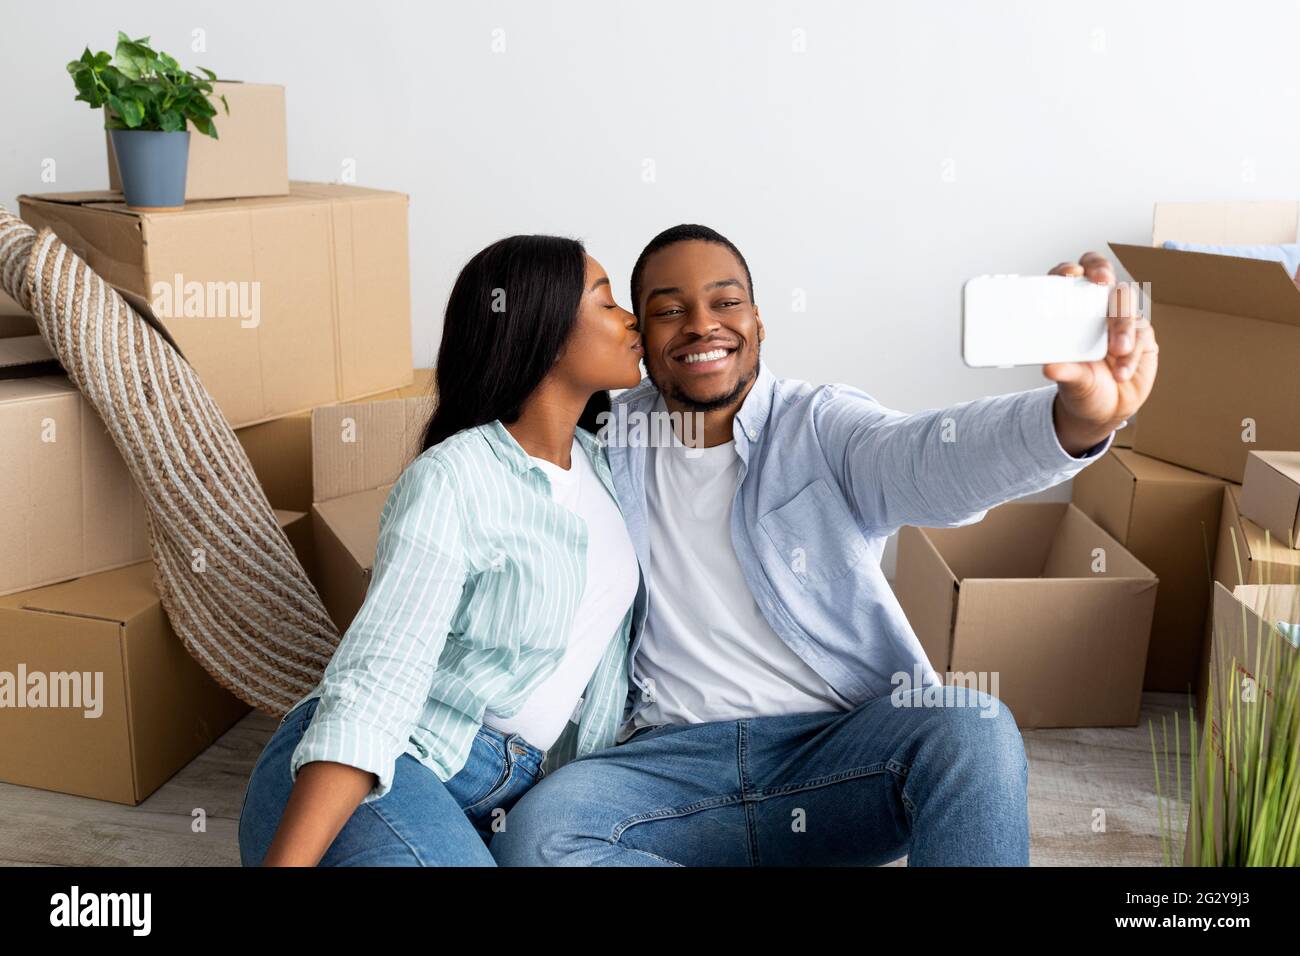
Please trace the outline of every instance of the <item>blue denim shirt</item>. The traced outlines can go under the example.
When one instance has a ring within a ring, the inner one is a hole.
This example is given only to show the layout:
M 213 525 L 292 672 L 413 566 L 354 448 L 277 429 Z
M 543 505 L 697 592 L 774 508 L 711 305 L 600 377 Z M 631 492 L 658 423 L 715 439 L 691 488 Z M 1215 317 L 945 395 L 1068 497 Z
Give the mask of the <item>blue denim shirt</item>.
M 734 421 L 733 434 L 741 465 L 731 518 L 731 539 L 747 583 L 765 619 L 784 642 L 843 697 L 856 704 L 891 692 L 893 674 L 919 669 L 923 683 L 940 682 L 883 574 L 880 562 L 887 538 L 903 525 L 950 527 L 979 522 L 991 507 L 1065 481 L 1107 452 L 1113 434 L 1081 456 L 1072 456 L 1060 446 L 1053 420 L 1055 385 L 909 414 L 885 408 L 858 388 L 778 379 L 761 362 L 759 373 Z M 655 586 L 650 560 L 646 499 L 646 439 L 655 429 L 626 426 L 650 418 L 660 394 L 648 380 L 614 398 L 614 410 L 601 435 L 608 449 L 614 484 L 644 575 L 634 609 L 634 635 L 627 660 L 629 693 L 619 740 L 631 735 L 630 721 L 653 691 L 635 677 L 635 660 Z

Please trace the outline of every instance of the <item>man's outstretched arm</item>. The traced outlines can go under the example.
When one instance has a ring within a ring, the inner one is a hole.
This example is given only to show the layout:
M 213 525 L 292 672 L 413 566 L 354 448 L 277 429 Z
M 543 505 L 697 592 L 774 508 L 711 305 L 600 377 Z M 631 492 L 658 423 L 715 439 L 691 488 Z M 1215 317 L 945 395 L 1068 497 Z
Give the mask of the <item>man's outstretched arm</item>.
M 855 388 L 834 388 L 817 413 L 817 429 L 827 460 L 866 526 L 884 534 L 904 524 L 955 525 L 978 520 L 989 507 L 1054 485 L 1074 475 L 1108 448 L 1113 431 L 1135 413 L 1150 393 L 1157 369 L 1157 344 L 1148 319 L 1134 315 L 1137 303 L 1129 286 L 1112 287 L 1108 355 L 1095 362 L 1044 365 L 1042 373 L 1056 385 L 910 414 L 886 409 Z M 1089 252 L 1077 263 L 1063 263 L 1052 270 L 1052 274 L 1079 275 L 1114 286 L 1114 271 L 1106 257 Z

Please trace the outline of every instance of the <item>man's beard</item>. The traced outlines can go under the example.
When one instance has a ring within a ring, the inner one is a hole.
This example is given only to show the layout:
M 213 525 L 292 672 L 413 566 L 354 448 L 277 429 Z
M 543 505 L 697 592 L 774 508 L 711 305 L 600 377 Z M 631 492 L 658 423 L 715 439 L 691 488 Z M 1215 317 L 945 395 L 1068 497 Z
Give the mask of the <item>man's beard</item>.
M 725 394 L 716 398 L 704 400 L 694 398 L 685 393 L 681 388 L 675 385 L 669 390 L 665 390 L 661 383 L 657 381 L 647 361 L 646 365 L 647 375 L 660 393 L 671 399 L 690 411 L 704 413 L 726 408 L 737 402 L 756 378 L 760 358 L 757 345 L 755 349 L 756 354 L 752 367 L 740 377 L 735 387 Z

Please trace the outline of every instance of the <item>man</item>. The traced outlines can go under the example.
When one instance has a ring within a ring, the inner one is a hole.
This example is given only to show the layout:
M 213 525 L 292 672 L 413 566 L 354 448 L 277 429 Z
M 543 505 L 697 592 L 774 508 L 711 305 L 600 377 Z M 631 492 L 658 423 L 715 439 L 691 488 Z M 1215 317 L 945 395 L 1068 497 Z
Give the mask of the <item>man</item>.
M 629 661 L 630 694 L 619 745 L 568 762 L 513 808 L 491 851 L 505 865 L 879 865 L 907 854 L 911 865 L 1025 865 L 1028 861 L 1027 765 L 1015 718 L 987 694 L 950 687 L 935 706 L 921 706 L 924 687 L 906 687 L 915 672 L 925 685 L 939 682 L 879 568 L 885 539 L 902 525 L 953 526 L 979 521 L 990 507 L 1066 480 L 1106 452 L 1115 431 L 1146 400 L 1157 372 L 1156 342 L 1149 323 L 1135 318 L 1127 288 L 1113 290 L 1109 356 L 1098 362 L 1044 366 L 1050 386 L 910 415 L 886 409 L 857 389 L 776 379 L 759 358 L 764 332 L 747 263 L 731 241 L 703 226 L 682 225 L 658 235 L 641 254 L 632 276 L 633 309 L 641 322 L 648 380 L 617 398 L 614 420 L 659 411 L 703 416 L 703 448 L 650 447 L 612 435 L 609 452 L 617 491 L 645 575 Z M 1110 262 L 1092 253 L 1052 271 L 1114 284 Z

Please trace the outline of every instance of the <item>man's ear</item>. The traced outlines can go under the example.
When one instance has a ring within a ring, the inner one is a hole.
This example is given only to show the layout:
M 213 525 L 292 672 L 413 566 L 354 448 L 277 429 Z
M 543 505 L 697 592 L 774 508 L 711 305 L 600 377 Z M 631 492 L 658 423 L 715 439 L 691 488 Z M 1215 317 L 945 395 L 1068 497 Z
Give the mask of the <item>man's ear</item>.
M 765 336 L 765 330 L 757 306 L 754 310 L 757 326 L 758 339 L 759 343 L 763 343 Z

